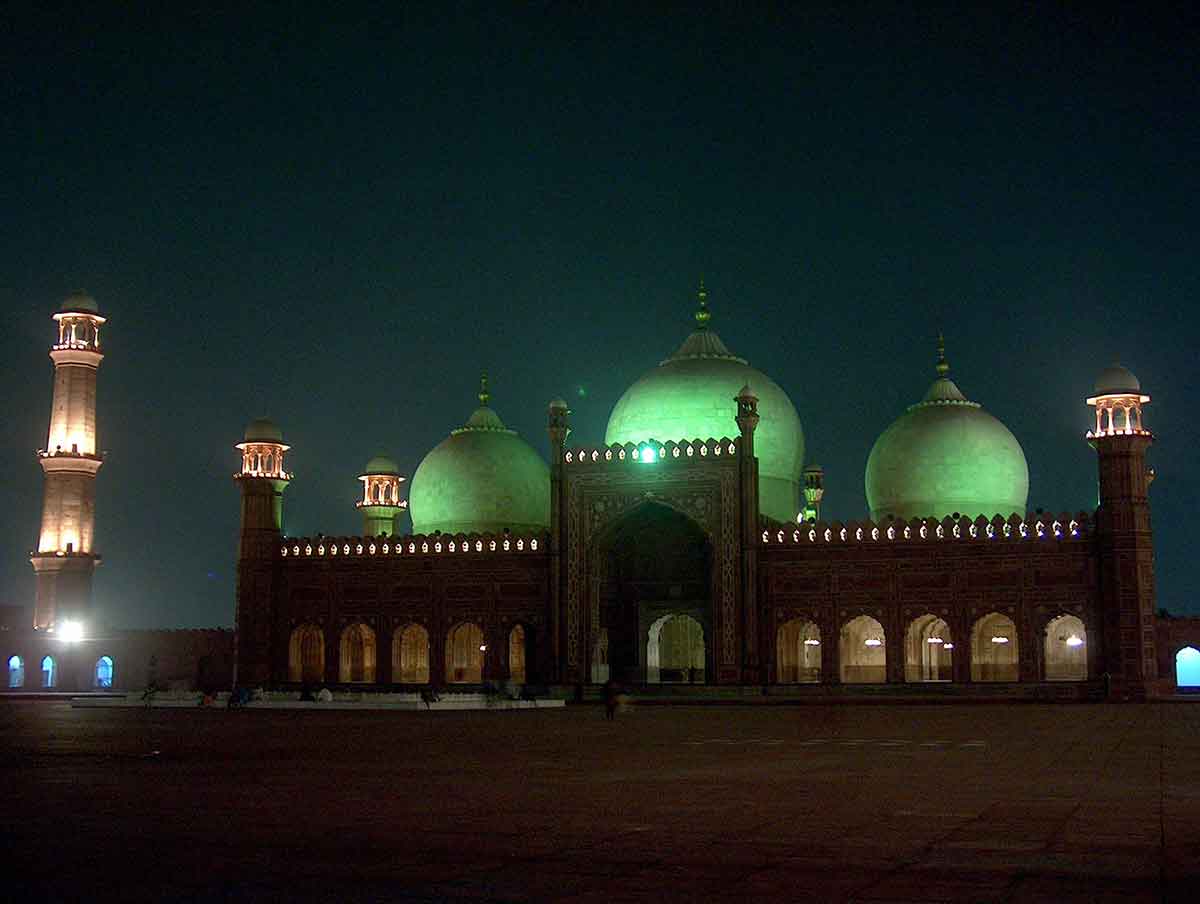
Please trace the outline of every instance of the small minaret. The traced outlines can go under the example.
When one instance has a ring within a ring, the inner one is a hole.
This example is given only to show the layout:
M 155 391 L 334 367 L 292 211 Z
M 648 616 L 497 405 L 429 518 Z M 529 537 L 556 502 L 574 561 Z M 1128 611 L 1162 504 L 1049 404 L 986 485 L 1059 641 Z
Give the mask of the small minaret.
M 823 481 L 823 468 L 819 465 L 814 464 L 805 467 L 802 472 L 805 507 L 798 520 L 814 522 L 819 521 L 821 517 L 821 504 L 824 492 Z
M 1150 401 L 1136 377 L 1125 368 L 1115 364 L 1101 374 L 1087 403 L 1095 408 L 1095 427 L 1086 437 L 1098 454 L 1099 499 L 1096 524 L 1103 619 L 1104 656 L 1112 699 L 1143 699 L 1152 692 L 1157 676 L 1155 625 L 1156 607 L 1153 545 L 1148 490 L 1152 475 L 1146 465 L 1146 454 L 1154 436 L 1143 426 L 1141 406 Z
M 364 473 L 357 478 L 363 483 L 363 498 L 355 505 L 361 510 L 364 520 L 364 537 L 391 536 L 399 533 L 397 521 L 407 507 L 407 501 L 401 499 L 401 484 L 405 479 L 399 472 L 399 467 L 393 460 L 384 456 L 376 456 L 368 462 Z
M 49 353 L 56 369 L 47 446 L 37 454 L 45 477 L 42 521 L 37 551 L 30 556 L 37 577 L 34 628 L 52 630 L 57 623 L 79 619 L 90 609 L 93 573 L 101 558 L 94 553 L 95 479 L 103 460 L 97 449 L 96 420 L 96 392 L 98 368 L 101 362 L 100 329 L 106 322 L 92 296 L 80 291 L 67 298 L 61 310 L 53 315 L 59 334 Z
M 757 566 L 760 520 L 758 460 L 755 455 L 755 432 L 760 420 L 757 409 L 758 399 L 747 383 L 734 399 L 737 413 L 735 418 L 740 434 L 738 455 L 739 481 L 739 509 L 741 560 L 741 600 L 743 645 L 740 681 L 747 683 L 764 683 L 768 680 L 773 646 L 764 640 L 760 646 L 757 598 L 758 579 Z
M 570 433 L 569 419 L 570 411 L 565 399 L 556 398 L 548 403 L 547 431 L 550 442 L 551 517 L 549 552 L 551 606 L 550 611 L 550 630 L 553 653 L 550 680 L 559 681 L 569 679 L 578 680 L 581 675 L 570 676 L 561 671 L 563 655 L 569 644 L 562 608 L 566 595 L 566 571 L 561 555 L 566 546 L 564 511 L 566 507 L 564 473 L 565 444 Z

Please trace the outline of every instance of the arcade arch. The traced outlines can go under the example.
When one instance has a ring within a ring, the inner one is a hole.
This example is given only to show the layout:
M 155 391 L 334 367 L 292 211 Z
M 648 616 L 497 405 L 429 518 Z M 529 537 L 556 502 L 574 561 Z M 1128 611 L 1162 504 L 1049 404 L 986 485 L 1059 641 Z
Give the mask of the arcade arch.
M 324 635 L 321 628 L 312 624 L 304 624 L 293 629 L 289 644 L 289 680 L 293 682 L 318 683 L 324 681 L 325 663 L 325 654 Z
M 392 660 L 393 682 L 405 684 L 427 684 L 430 680 L 429 636 L 427 630 L 421 625 L 413 623 L 394 635 L 392 646 Z
M 1200 651 L 1194 647 L 1188 646 L 1179 650 L 1175 657 L 1176 671 L 1176 684 L 1178 688 L 1200 688 Z
M 1044 641 L 1044 676 L 1046 681 L 1082 681 L 1088 678 L 1087 657 L 1087 632 L 1081 619 L 1074 615 L 1064 614 L 1053 619 L 1046 625 Z
M 13 689 L 24 687 L 24 663 L 22 657 L 18 655 L 11 655 L 8 661 L 8 688 Z
M 339 680 L 343 683 L 374 683 L 376 675 L 376 643 L 375 632 L 366 624 L 360 622 L 346 626 L 341 633 Z
M 776 681 L 781 684 L 802 683 L 818 683 L 821 679 L 821 643 L 819 627 L 812 621 L 800 618 L 794 618 L 779 626 L 777 633 L 776 658 Z
M 446 680 L 450 683 L 481 683 L 484 657 L 486 649 L 482 627 L 472 622 L 463 622 L 452 628 L 447 637 L 446 646 Z
M 113 658 L 107 655 L 102 655 L 97 661 L 95 665 L 94 676 L 94 685 L 96 688 L 107 689 L 113 687 L 114 665 Z
M 46 655 L 42 660 L 41 664 L 42 676 L 42 687 L 47 689 L 55 687 L 57 682 L 57 668 L 55 660 L 52 656 Z
M 845 683 L 882 683 L 886 681 L 886 638 L 882 625 L 870 615 L 860 615 L 847 622 L 841 629 L 839 642 L 841 681 Z
M 971 636 L 971 680 L 978 682 L 1014 682 L 1018 680 L 1019 642 L 1016 627 L 1011 618 L 999 612 L 992 612 L 981 617 L 974 624 Z
M 524 627 L 518 624 L 509 632 L 508 647 L 509 679 L 516 683 L 526 683 L 526 632 Z
M 947 682 L 953 680 L 952 661 L 953 642 L 949 627 L 945 620 L 933 614 L 926 614 L 916 618 L 910 623 L 905 636 L 905 682 Z

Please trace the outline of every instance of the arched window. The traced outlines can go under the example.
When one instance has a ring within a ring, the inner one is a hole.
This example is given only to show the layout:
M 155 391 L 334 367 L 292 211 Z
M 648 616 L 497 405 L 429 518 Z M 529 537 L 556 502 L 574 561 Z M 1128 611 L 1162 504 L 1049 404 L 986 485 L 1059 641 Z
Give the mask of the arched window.
M 705 683 L 705 642 L 703 626 L 695 619 L 685 614 L 675 614 L 661 617 L 654 622 L 649 629 L 647 643 L 647 683 Z
M 912 682 L 953 681 L 952 668 L 953 643 L 948 625 L 944 620 L 932 614 L 925 614 L 913 620 L 908 627 L 905 638 L 905 681 Z
M 429 657 L 429 635 L 425 628 L 417 624 L 411 624 L 393 636 L 392 657 L 393 681 L 406 684 L 426 684 L 430 680 Z
M 478 624 L 470 622 L 464 622 L 454 627 L 447 636 L 446 647 L 446 680 L 451 683 L 481 683 L 485 649 L 484 633 Z
M 344 683 L 371 683 L 375 682 L 376 660 L 376 651 L 375 632 L 364 623 L 357 623 L 348 626 L 342 631 L 340 649 L 340 681 Z
M 1200 688 L 1200 650 L 1189 646 L 1181 649 L 1176 655 L 1176 683 L 1178 688 Z
M 114 664 L 113 660 L 110 656 L 104 655 L 97 660 L 95 667 L 95 675 L 94 686 L 98 688 L 110 689 L 113 685 Z
M 797 683 L 818 683 L 821 678 L 821 644 L 819 627 L 813 622 L 798 618 L 789 621 L 779 627 L 777 633 L 776 668 L 777 682 L 782 684 Z
M 509 634 L 509 647 L 508 651 L 509 663 L 509 676 L 511 681 L 524 684 L 526 680 L 526 633 L 524 627 L 516 624 Z
M 53 688 L 56 684 L 56 667 L 55 660 L 48 655 L 43 658 L 41 663 L 42 675 L 42 688 Z
M 289 645 L 289 681 L 311 684 L 324 682 L 325 664 L 324 634 L 321 628 L 312 624 L 304 624 L 293 629 Z
M 1044 642 L 1044 673 L 1046 681 L 1081 681 L 1087 679 L 1087 635 L 1083 622 L 1075 615 L 1062 615 L 1047 623 Z
M 1018 638 L 1015 624 L 1008 616 L 994 612 L 979 618 L 973 627 L 971 639 L 971 668 L 972 680 L 978 682 L 1010 682 L 1018 680 Z
M 886 679 L 886 638 L 882 625 L 875 619 L 866 615 L 861 615 L 846 623 L 840 631 L 839 646 L 841 665 L 841 679 L 843 683 L 884 683 Z
M 608 658 L 609 652 L 609 637 L 607 628 L 601 628 L 594 639 L 592 665 L 592 682 L 597 683 L 606 683 L 610 676 L 610 671 Z
M 24 666 L 23 659 L 18 655 L 11 655 L 8 661 L 8 686 L 10 689 L 21 688 L 24 684 Z

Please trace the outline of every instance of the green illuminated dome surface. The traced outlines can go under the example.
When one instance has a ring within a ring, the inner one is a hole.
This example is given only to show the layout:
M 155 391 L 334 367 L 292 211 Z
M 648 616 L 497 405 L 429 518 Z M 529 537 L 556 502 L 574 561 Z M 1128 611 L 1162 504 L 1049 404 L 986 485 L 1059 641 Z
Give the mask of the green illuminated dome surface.
M 481 405 L 465 423 L 426 455 L 412 477 L 409 494 L 409 509 L 414 533 L 499 533 L 507 528 L 513 533 L 539 533 L 548 529 L 550 520 L 550 487 L 548 466 L 539 454 L 513 431 L 506 428 L 497 414 L 488 405 L 489 398 L 486 388 L 480 393 Z
M 78 290 L 66 298 L 60 312 L 79 312 L 95 314 L 99 314 L 99 309 L 96 301 L 90 294 L 83 290 Z
M 900 519 L 923 517 L 943 518 L 956 513 L 973 518 L 1025 514 L 1028 494 L 1028 468 L 1021 446 L 1006 426 L 976 403 L 968 401 L 948 375 L 949 367 L 940 355 L 937 378 L 921 401 L 909 407 L 877 440 L 870 453 L 865 475 L 866 493 L 872 519 L 878 522 L 890 516 Z
M 695 314 L 698 327 L 671 356 L 637 380 L 618 400 L 608 420 L 605 444 L 635 442 L 738 437 L 735 398 L 746 384 L 758 398 L 759 424 L 755 433 L 755 449 L 759 462 L 760 509 L 765 515 L 780 521 L 794 521 L 799 510 L 799 481 L 804 452 L 804 435 L 798 415 L 789 397 L 774 381 L 732 353 L 708 326 L 709 316 L 704 289 L 700 290 L 700 310 Z
M 255 442 L 282 443 L 283 439 L 281 429 L 267 417 L 260 417 L 250 422 L 247 426 L 244 433 L 244 442 Z
M 367 463 L 364 474 L 369 475 L 399 475 L 399 468 L 396 462 L 389 457 L 380 455 L 374 457 Z

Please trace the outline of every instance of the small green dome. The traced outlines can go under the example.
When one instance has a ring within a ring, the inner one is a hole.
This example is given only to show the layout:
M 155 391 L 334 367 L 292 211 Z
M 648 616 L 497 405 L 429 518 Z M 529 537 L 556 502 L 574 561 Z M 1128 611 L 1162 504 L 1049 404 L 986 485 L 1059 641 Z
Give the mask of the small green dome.
M 708 326 L 710 316 L 702 286 L 697 328 L 674 354 L 638 379 L 619 399 L 610 415 L 605 436 L 606 444 L 735 437 L 739 436 L 736 399 L 747 385 L 758 398 L 759 424 L 755 433 L 755 451 L 759 461 L 760 511 L 779 521 L 794 521 L 799 510 L 799 478 L 804 456 L 804 436 L 798 414 L 787 394 L 771 379 L 732 353 Z
M 84 313 L 99 314 L 98 304 L 90 294 L 83 290 L 76 290 L 64 300 L 60 313 L 80 312 Z
M 256 442 L 283 443 L 283 437 L 280 428 L 272 421 L 265 417 L 259 417 L 248 424 L 244 433 L 244 442 Z
M 1104 369 L 1098 377 L 1095 384 L 1095 393 L 1099 395 L 1120 394 L 1139 394 L 1141 390 L 1140 382 L 1134 374 L 1126 368 L 1119 364 L 1115 364 Z
M 550 480 L 548 466 L 539 454 L 513 431 L 506 428 L 496 413 L 488 406 L 486 389 L 481 395 L 484 404 L 473 413 L 464 427 L 458 429 L 427 454 L 413 474 L 409 495 L 409 508 L 414 533 L 498 533 L 507 529 L 514 533 L 541 533 L 550 527 Z
M 399 475 L 399 465 L 392 459 L 383 455 L 379 455 L 374 457 L 368 462 L 364 471 L 364 475 Z
M 976 403 L 968 400 L 947 376 L 949 368 L 941 358 L 938 376 L 921 402 L 909 407 L 877 440 L 870 453 L 865 474 L 866 493 L 872 519 L 878 522 L 890 516 L 900 519 L 923 517 L 942 518 L 956 513 L 973 518 L 1025 514 L 1028 492 L 1028 468 L 1021 446 L 1006 426 Z

